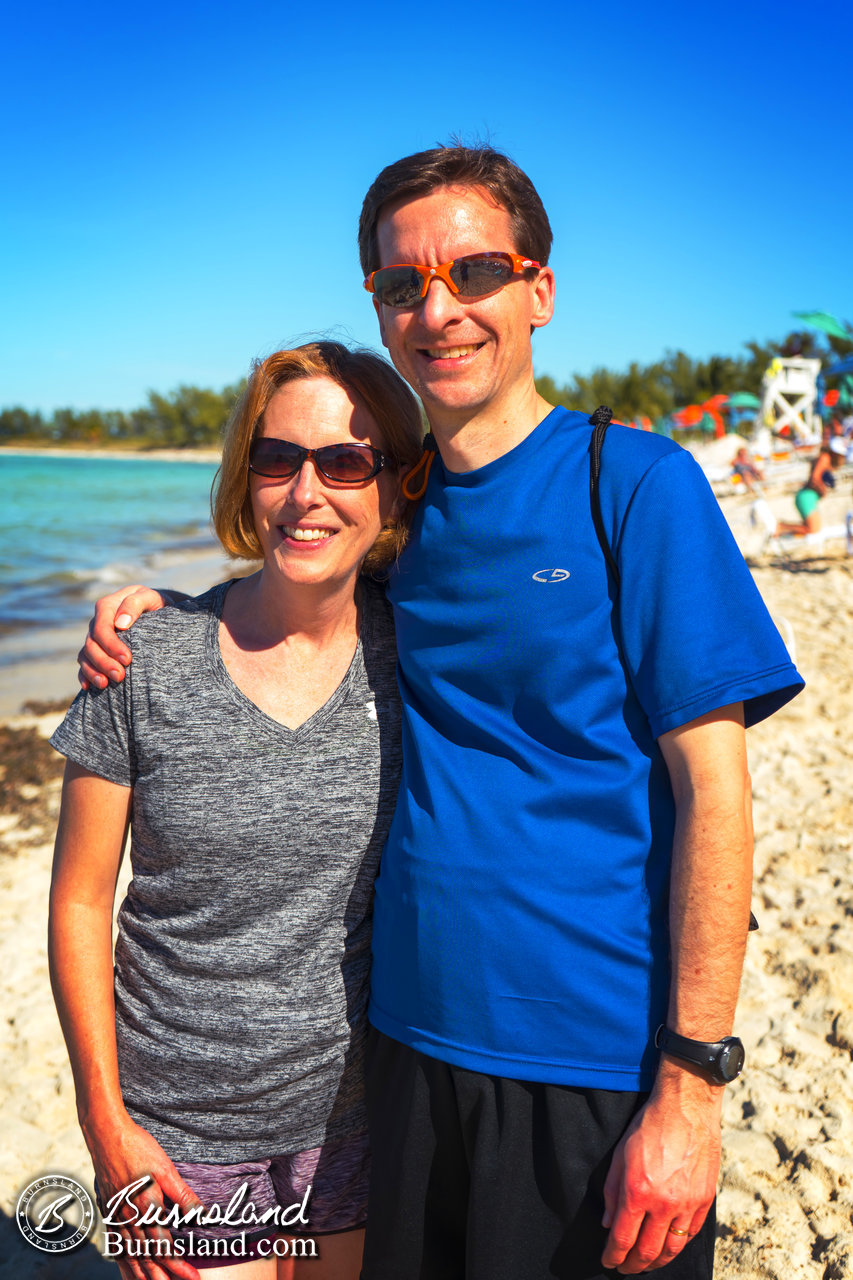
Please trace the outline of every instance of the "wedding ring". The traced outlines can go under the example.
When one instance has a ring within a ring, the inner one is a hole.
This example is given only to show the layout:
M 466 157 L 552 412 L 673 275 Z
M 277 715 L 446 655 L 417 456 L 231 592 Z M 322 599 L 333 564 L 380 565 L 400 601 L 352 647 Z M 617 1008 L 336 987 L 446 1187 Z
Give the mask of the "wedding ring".
M 668 1233 L 675 1234 L 679 1236 L 689 1236 L 691 1233 L 687 1230 L 671 1226 L 668 1229 Z

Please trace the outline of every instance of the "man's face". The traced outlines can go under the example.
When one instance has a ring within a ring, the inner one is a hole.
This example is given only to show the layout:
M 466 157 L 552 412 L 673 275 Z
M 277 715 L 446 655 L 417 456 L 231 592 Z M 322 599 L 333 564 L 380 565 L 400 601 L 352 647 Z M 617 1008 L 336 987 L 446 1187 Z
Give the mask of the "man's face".
M 553 274 L 545 267 L 532 281 L 519 274 L 507 285 L 480 299 L 469 299 L 453 294 L 442 280 L 432 281 L 425 298 L 412 307 L 395 308 L 375 302 L 383 342 L 396 368 L 423 400 L 433 426 L 461 424 L 485 408 L 511 411 L 515 393 L 528 393 L 532 386 L 531 327 L 546 325 L 553 311 Z M 441 264 L 464 255 L 488 251 L 528 253 L 528 246 L 515 244 L 509 215 L 486 191 L 472 187 L 441 188 L 425 196 L 390 205 L 380 216 L 377 233 L 381 267 L 400 263 Z

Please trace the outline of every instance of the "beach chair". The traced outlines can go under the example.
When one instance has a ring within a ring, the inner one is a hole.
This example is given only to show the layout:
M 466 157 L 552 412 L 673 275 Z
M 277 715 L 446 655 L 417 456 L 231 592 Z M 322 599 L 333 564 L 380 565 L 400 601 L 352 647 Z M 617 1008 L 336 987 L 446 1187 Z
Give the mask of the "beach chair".
M 765 534 L 760 553 L 771 552 L 788 556 L 794 548 L 824 549 L 827 543 L 845 539 L 847 555 L 853 555 L 853 512 L 848 512 L 845 523 L 825 526 L 813 533 L 803 535 L 787 533 L 776 535 L 777 520 L 769 504 L 766 499 L 760 498 L 753 503 L 750 514 L 751 524 Z

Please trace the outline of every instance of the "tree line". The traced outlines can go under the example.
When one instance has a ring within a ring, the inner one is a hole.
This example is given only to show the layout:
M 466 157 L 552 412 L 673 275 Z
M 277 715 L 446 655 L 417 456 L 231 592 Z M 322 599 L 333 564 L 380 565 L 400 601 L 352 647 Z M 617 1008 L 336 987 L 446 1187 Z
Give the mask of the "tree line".
M 79 445 L 94 447 L 128 447 L 138 449 L 216 447 L 220 444 L 225 425 L 245 386 L 244 382 L 226 386 L 221 391 L 182 385 L 166 395 L 150 392 L 145 406 L 131 411 L 58 409 L 48 416 L 16 407 L 0 411 L 0 444 Z
M 692 404 L 702 404 L 714 395 L 744 392 L 760 395 L 762 374 L 776 355 L 801 355 L 831 361 L 853 353 L 852 341 L 809 332 L 789 334 L 783 342 L 762 344 L 752 341 L 745 344 L 746 354 L 736 357 L 715 355 L 699 361 L 678 350 L 646 366 L 634 361 L 622 372 L 600 366 L 587 375 L 576 374 L 561 386 L 549 374 L 536 378 L 537 391 L 551 403 L 588 412 L 601 403 L 609 406 L 618 420 L 629 422 L 644 416 L 658 424 L 676 409 Z M 129 411 L 58 409 L 48 416 L 16 407 L 0 411 L 0 444 L 51 444 L 144 449 L 218 446 L 230 414 L 245 385 L 244 381 L 216 390 L 183 385 L 165 395 L 150 391 L 145 406 Z
M 715 355 L 703 360 L 695 360 L 681 351 L 669 352 L 661 359 L 646 365 L 632 362 L 625 371 L 615 371 L 604 367 L 596 368 L 588 375 L 576 375 L 565 385 L 557 386 L 553 378 L 546 376 L 535 379 L 538 391 L 549 402 L 585 412 L 601 404 L 609 405 L 618 421 L 629 422 L 645 416 L 657 424 L 676 409 L 703 404 L 717 394 L 731 395 L 737 392 L 747 392 L 760 397 L 762 376 L 776 356 L 818 358 L 827 364 L 853 353 L 853 342 L 827 335 L 794 332 L 780 342 L 761 344 L 752 340 L 744 344 L 747 354 L 737 357 Z

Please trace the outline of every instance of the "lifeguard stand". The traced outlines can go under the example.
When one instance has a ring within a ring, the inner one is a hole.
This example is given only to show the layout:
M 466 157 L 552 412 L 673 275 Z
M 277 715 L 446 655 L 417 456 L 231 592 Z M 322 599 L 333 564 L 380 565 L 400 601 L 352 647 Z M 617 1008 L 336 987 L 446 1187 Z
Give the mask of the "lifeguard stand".
M 821 360 L 798 357 L 787 358 L 777 357 L 772 362 L 762 379 L 762 403 L 755 425 L 765 424 L 777 434 L 783 426 L 789 426 L 794 437 L 803 443 L 813 443 L 816 435 L 814 408 L 817 396 L 817 381 L 821 366 Z

